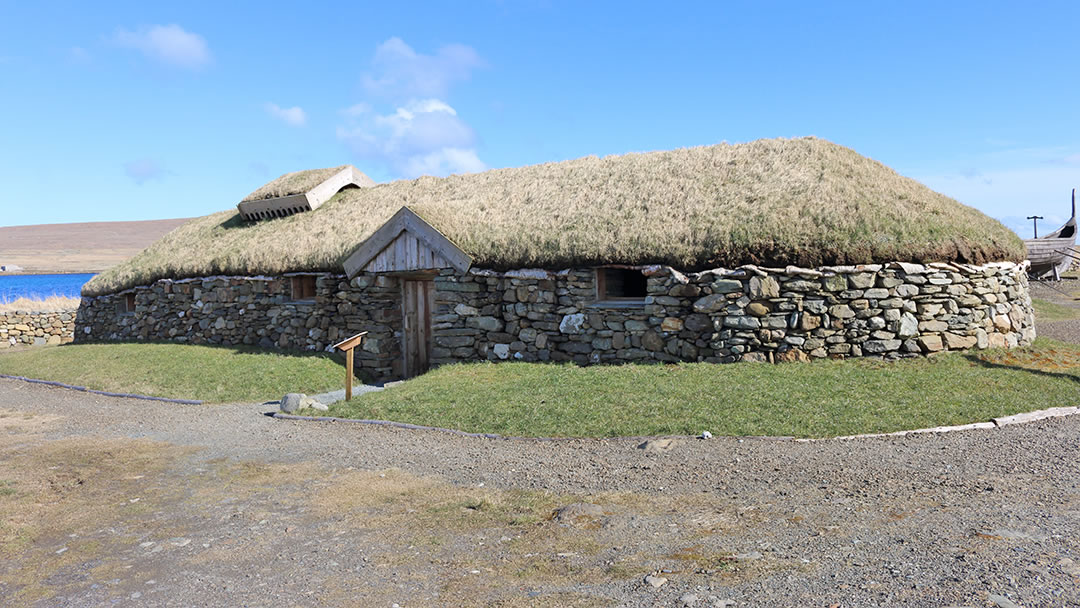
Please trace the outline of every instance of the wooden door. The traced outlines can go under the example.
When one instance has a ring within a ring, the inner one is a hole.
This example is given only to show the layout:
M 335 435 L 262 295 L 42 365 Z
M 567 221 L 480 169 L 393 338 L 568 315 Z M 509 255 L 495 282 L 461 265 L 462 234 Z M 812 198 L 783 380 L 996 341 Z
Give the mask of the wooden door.
M 432 344 L 431 318 L 434 301 L 434 281 L 430 279 L 402 279 L 403 297 L 402 303 L 404 343 L 403 352 L 405 377 L 412 377 L 423 373 L 429 369 Z

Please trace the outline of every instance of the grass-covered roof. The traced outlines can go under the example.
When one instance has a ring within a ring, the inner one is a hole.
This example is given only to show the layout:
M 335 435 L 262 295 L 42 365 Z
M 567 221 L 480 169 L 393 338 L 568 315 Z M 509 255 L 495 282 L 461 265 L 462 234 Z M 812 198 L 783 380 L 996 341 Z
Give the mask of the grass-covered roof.
M 234 209 L 191 220 L 125 263 L 100 274 L 84 287 L 84 295 L 99 295 L 160 279 L 225 274 L 253 275 L 311 270 L 341 271 L 344 259 L 402 206 L 409 206 L 474 258 L 474 266 L 499 269 L 534 267 L 559 268 L 607 263 L 664 264 L 690 270 L 746 264 L 814 266 L 892 261 L 956 261 L 972 263 L 1024 259 L 1021 240 L 1001 223 L 845 147 L 815 138 L 769 140 L 567 161 L 443 178 L 426 177 L 340 192 L 317 211 L 249 224 Z
M 348 164 L 336 167 L 307 170 L 288 173 L 262 186 L 245 197 L 241 202 L 247 202 L 288 196 L 305 193 L 312 189 L 349 166 Z

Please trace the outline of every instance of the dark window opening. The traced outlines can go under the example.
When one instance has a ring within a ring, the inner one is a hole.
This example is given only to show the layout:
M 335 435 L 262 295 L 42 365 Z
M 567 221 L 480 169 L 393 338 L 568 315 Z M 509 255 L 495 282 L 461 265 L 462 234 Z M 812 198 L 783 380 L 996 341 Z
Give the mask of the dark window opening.
M 316 277 L 311 275 L 291 277 L 291 291 L 293 300 L 311 300 L 315 299 L 316 293 Z
M 135 311 L 136 299 L 134 293 L 124 294 L 124 298 L 118 305 L 118 309 L 121 314 L 132 313 Z
M 638 270 L 633 269 L 603 268 L 597 270 L 597 298 L 602 301 L 635 300 L 643 300 L 647 294 L 647 278 Z

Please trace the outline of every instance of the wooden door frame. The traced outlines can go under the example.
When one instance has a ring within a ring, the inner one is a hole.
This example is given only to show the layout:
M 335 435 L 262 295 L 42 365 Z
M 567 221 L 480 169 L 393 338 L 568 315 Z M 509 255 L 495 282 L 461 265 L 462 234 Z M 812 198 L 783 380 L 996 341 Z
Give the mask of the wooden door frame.
M 397 275 L 401 284 L 402 344 L 402 371 L 405 378 L 415 377 L 429 368 L 433 344 L 433 338 L 431 329 L 435 294 L 434 278 L 438 273 L 402 273 Z M 420 332 L 426 335 L 423 345 L 416 345 L 417 348 L 424 348 L 427 352 L 424 358 L 427 362 L 427 369 L 413 369 L 411 362 L 411 334 L 415 336 L 415 327 L 411 332 L 408 323 L 408 303 L 407 282 L 426 283 L 421 289 L 426 296 L 424 309 L 427 317 L 416 322 L 426 324 L 426 332 Z

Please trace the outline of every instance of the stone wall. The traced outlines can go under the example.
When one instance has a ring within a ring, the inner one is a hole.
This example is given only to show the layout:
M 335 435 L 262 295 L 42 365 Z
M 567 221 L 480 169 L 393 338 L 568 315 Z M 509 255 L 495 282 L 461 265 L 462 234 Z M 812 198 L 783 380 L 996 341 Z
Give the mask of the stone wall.
M 65 344 L 73 341 L 76 313 L 72 310 L 66 311 L 36 312 L 0 312 L 0 350 L 18 345 L 31 346 L 39 346 Z
M 446 273 L 439 278 L 434 356 L 439 363 L 466 358 L 574 361 L 588 363 L 644 360 L 730 362 L 741 360 L 790 360 L 827 357 L 876 356 L 891 358 L 949 350 L 1027 345 L 1035 338 L 1034 322 L 1024 266 L 1008 263 L 973 266 L 949 264 L 897 264 L 799 269 L 767 269 L 747 266 L 734 271 L 716 270 L 686 275 L 667 267 L 646 267 L 648 297 L 639 305 L 595 303 L 595 271 L 577 268 L 553 273 L 533 270 L 503 273 L 472 270 L 465 278 Z
M 362 331 L 370 332 L 361 347 L 355 353 L 357 367 L 366 370 L 372 378 L 394 377 L 400 369 L 397 341 L 401 329 L 400 290 L 396 278 L 361 276 L 350 281 L 343 275 L 321 274 L 316 276 L 316 294 L 313 299 L 293 300 L 291 293 L 291 275 L 280 277 L 211 277 L 181 280 L 159 280 L 153 284 L 99 297 L 84 297 L 78 312 L 76 341 L 131 340 L 168 340 L 190 344 L 253 345 L 268 348 L 323 351 L 331 348 L 334 343 Z M 129 294 L 134 296 L 134 310 L 128 313 L 126 303 Z
M 893 358 L 951 350 L 1027 345 L 1035 338 L 1034 322 L 1024 265 L 998 263 L 981 266 L 893 264 L 805 269 L 769 269 L 753 267 L 685 274 L 661 265 L 639 268 L 647 277 L 647 297 L 638 302 L 597 303 L 594 269 L 495 271 L 474 269 L 463 275 L 444 269 L 435 278 L 435 309 L 433 317 L 433 361 L 438 364 L 464 360 L 576 361 L 580 364 L 631 361 L 772 361 L 830 357 L 869 356 Z M 374 379 L 400 376 L 401 334 L 400 284 L 393 276 L 362 275 L 350 280 L 341 275 L 319 274 L 315 300 L 292 302 L 288 277 L 224 277 L 158 282 L 123 293 L 84 299 L 79 314 L 77 340 L 164 339 L 186 342 L 321 350 L 361 330 L 370 332 L 357 361 Z M 135 312 L 122 312 L 126 293 L 135 294 Z

